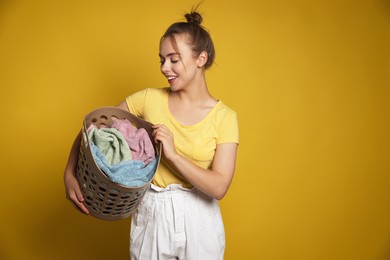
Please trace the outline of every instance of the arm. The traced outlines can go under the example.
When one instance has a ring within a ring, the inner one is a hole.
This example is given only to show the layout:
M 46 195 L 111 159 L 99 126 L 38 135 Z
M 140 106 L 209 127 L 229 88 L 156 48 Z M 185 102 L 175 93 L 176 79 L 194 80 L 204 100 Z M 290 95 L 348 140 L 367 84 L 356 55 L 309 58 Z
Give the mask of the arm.
M 80 186 L 76 177 L 76 171 L 78 159 L 81 140 L 81 132 L 79 132 L 72 146 L 67 163 L 64 174 L 64 180 L 66 192 L 66 196 L 68 200 L 70 200 L 73 205 L 80 211 L 85 214 L 89 214 L 88 210 L 83 203 L 84 199 L 81 191 Z
M 234 174 L 238 144 L 236 143 L 226 143 L 217 145 L 211 169 L 204 169 L 196 165 L 188 159 L 178 154 L 175 148 L 173 136 L 171 132 L 163 125 L 155 125 L 154 128 L 155 139 L 163 144 L 164 155 L 190 183 L 203 192 L 219 200 L 223 198 L 227 191 L 231 183 Z
M 125 100 L 123 100 L 123 101 L 119 103 L 116 107 L 117 107 L 124 110 L 129 112 L 129 110 L 127 104 Z

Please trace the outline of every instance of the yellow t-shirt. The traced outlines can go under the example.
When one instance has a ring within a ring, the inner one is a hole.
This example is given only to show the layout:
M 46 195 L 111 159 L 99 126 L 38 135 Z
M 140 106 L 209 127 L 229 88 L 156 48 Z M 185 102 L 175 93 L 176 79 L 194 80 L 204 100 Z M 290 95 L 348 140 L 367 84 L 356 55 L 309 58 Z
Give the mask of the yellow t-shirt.
M 135 93 L 126 98 L 126 102 L 130 112 L 135 115 L 154 124 L 164 124 L 173 133 L 175 145 L 178 153 L 187 158 L 202 168 L 208 169 L 211 165 L 217 144 L 230 142 L 239 143 L 239 138 L 238 124 L 236 112 L 231 109 L 220 101 L 214 107 L 202 121 L 190 126 L 186 126 L 179 123 L 170 112 L 168 106 L 168 98 L 169 88 L 150 88 Z M 166 187 L 171 184 L 181 184 L 188 189 L 193 186 L 162 156 L 160 165 L 153 179 L 153 184 L 162 187 Z

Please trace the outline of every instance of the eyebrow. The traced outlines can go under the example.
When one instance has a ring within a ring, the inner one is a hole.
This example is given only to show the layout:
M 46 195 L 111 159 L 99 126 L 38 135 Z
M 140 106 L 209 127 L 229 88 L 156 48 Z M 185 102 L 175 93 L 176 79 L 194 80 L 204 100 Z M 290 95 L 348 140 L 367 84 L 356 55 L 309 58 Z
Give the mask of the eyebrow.
M 180 57 L 180 53 L 174 52 L 168 54 L 165 56 L 169 57 L 175 55 L 179 55 Z M 159 57 L 164 58 L 161 54 L 162 53 L 159 53 Z

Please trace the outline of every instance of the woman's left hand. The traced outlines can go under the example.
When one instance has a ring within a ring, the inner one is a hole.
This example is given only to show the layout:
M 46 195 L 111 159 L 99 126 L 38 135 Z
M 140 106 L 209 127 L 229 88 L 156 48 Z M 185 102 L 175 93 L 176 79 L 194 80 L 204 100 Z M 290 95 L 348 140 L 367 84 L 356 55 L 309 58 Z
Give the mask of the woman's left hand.
M 177 154 L 176 147 L 175 149 L 174 137 L 172 133 L 165 125 L 161 124 L 157 124 L 152 126 L 154 130 L 153 132 L 154 138 L 156 142 L 161 142 L 162 146 L 163 146 L 163 150 L 165 157 L 169 160 L 174 160 L 174 158 Z

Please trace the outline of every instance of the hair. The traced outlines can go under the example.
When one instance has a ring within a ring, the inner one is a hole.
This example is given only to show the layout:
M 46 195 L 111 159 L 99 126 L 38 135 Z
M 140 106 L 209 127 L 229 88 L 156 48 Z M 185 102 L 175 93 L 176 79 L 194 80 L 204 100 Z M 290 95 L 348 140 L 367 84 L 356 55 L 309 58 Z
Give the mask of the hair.
M 163 39 L 170 38 L 176 50 L 177 46 L 175 39 L 175 35 L 184 34 L 188 35 L 189 39 L 189 44 L 193 52 L 198 56 L 204 51 L 207 53 L 207 60 L 204 66 L 205 69 L 208 69 L 214 63 L 215 55 L 215 51 L 213 42 L 210 35 L 206 30 L 201 24 L 203 20 L 202 17 L 196 10 L 199 5 L 194 8 L 188 13 L 184 15 L 187 21 L 188 22 L 177 22 L 170 25 L 160 40 L 160 45 Z

